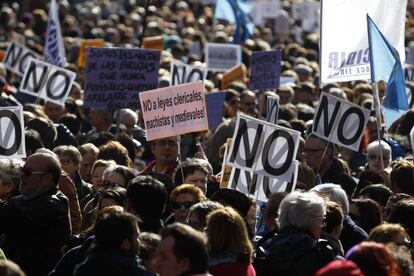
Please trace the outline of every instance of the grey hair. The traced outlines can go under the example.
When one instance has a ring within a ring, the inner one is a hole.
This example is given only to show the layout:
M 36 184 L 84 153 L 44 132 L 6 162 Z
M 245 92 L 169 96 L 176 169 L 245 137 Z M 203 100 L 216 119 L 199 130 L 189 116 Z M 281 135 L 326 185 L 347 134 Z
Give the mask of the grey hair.
M 315 217 L 324 217 L 326 214 L 326 203 L 323 198 L 318 195 L 314 193 L 306 192 L 294 191 L 286 196 L 282 201 L 279 208 L 277 221 L 281 230 L 289 226 L 291 226 L 305 230 L 310 230 L 314 222 Z
M 325 184 L 317 185 L 310 190 L 311 192 L 315 192 L 323 196 L 327 196 L 330 200 L 335 202 L 339 204 L 341 207 L 344 214 L 348 214 L 349 212 L 349 204 L 348 197 L 346 193 L 342 188 L 341 186 L 336 184 L 331 183 L 327 183 Z
M 3 183 L 8 183 L 12 182 L 14 185 L 18 187 L 21 181 L 20 172 L 20 168 L 23 167 L 24 163 L 23 161 L 16 159 L 2 159 L 4 160 L 0 160 L 0 178 Z
M 368 157 L 370 153 L 374 153 L 379 154 L 380 152 L 380 148 L 381 146 L 382 150 L 384 158 L 388 158 L 389 161 L 391 161 L 392 151 L 391 147 L 385 142 L 383 141 L 374 141 L 370 143 L 367 148 L 367 155 Z
M 138 114 L 134 111 L 133 110 L 128 108 L 123 108 L 125 109 L 121 109 L 121 117 L 122 119 L 127 116 L 132 117 L 135 121 L 136 124 L 138 121 Z
M 189 212 L 187 218 L 188 218 L 194 213 L 200 221 L 201 221 L 205 222 L 206 220 L 207 215 L 213 211 L 219 209 L 224 208 L 224 206 L 223 205 L 219 203 L 214 201 L 206 200 L 207 201 L 200 202 L 193 205 L 189 210 Z

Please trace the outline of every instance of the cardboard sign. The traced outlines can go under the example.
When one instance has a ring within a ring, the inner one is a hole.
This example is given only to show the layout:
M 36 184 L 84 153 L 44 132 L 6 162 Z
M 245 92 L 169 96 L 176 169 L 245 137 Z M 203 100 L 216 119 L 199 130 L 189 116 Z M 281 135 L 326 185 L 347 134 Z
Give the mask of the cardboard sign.
M 51 64 L 35 59 L 30 59 L 30 60 L 20 85 L 20 91 L 27 94 L 44 99 L 62 106 L 64 106 L 67 97 L 72 87 L 73 82 L 77 75 L 73 72 Z
M 234 189 L 239 191 L 245 194 L 251 198 L 254 198 L 260 201 L 267 202 L 271 194 L 277 192 L 287 192 L 289 193 L 295 190 L 298 173 L 299 162 L 296 159 L 294 162 L 294 172 L 290 181 L 285 181 L 279 180 L 275 178 L 271 178 L 260 175 L 247 171 L 241 169 L 233 168 L 230 175 L 230 179 L 228 183 L 228 188 Z
M 223 159 L 224 161 L 222 164 L 221 176 L 220 183 L 220 188 L 227 188 L 232 170 L 232 167 L 227 165 L 226 164 L 225 160 L 227 160 L 228 155 L 228 151 L 230 147 L 231 143 L 231 138 L 228 138 L 225 145 L 225 150 L 223 155 Z
M 81 42 L 80 44 L 78 62 L 78 66 L 83 67 L 87 66 L 86 65 L 86 51 L 87 47 L 95 47 L 99 48 L 104 46 L 104 42 L 105 43 L 103 39 L 96 39 L 94 40 L 86 40 Z
M 217 92 L 215 93 L 206 93 L 206 97 L 207 111 L 208 117 L 209 127 L 211 130 L 215 130 L 219 125 L 222 121 L 223 112 L 224 106 L 224 101 L 226 94 L 225 92 Z
M 277 97 L 273 97 L 269 96 L 266 99 L 266 121 L 273 124 L 277 124 L 278 118 L 279 106 L 279 102 Z
M 206 130 L 208 129 L 208 123 L 204 90 L 204 86 L 203 82 L 192 83 L 158 89 L 141 93 L 139 94 L 147 136 L 147 141 L 155 140 L 161 138 L 175 136 L 187 133 Z
M 164 48 L 164 40 L 162 36 L 156 36 L 154 37 L 150 37 L 144 38 L 143 43 L 143 49 L 147 49 L 158 50 L 162 51 Z
M 207 69 L 202 67 L 189 65 L 186 64 L 178 61 L 173 61 L 171 65 L 171 84 L 172 86 L 180 84 L 200 81 L 204 81 L 207 75 Z
M 14 106 L 12 107 L 0 107 L 0 158 L 26 158 L 25 143 L 25 136 L 23 112 L 23 106 Z
M 243 64 L 239 64 L 241 65 L 238 65 L 227 72 L 222 76 L 220 88 L 223 90 L 227 89 L 229 86 L 233 81 L 237 81 L 239 80 L 245 82 L 247 71 L 246 66 Z
M 206 61 L 208 70 L 213 71 L 225 72 L 240 64 L 241 64 L 241 49 L 240 45 L 228 44 L 211 43 L 207 43 L 205 52 L 206 56 Z
M 29 59 L 32 58 L 38 59 L 41 57 L 37 53 L 26 47 L 13 41 L 12 41 L 9 46 L 6 52 L 5 58 L 4 58 L 3 62 L 6 68 L 7 69 L 20 76 L 23 76 L 25 72 Z
M 300 134 L 299 132 L 240 114 L 238 114 L 236 126 L 232 140 L 233 142 L 229 151 L 229 156 L 226 162 L 234 167 L 238 168 L 264 176 L 275 178 L 285 181 L 290 181 L 292 177 L 294 170 L 293 162 L 296 158 L 296 154 L 299 146 Z
M 249 89 L 252 90 L 278 89 L 280 76 L 282 53 L 280 49 L 275 51 L 267 51 L 253 52 L 251 56 L 250 67 Z
M 142 91 L 146 91 L 158 88 L 158 75 L 160 63 L 160 51 L 136 49 L 112 48 L 105 48 L 87 47 L 87 60 L 86 75 L 84 87 L 85 93 L 84 106 L 102 109 L 121 108 L 136 108 L 139 104 L 138 94 Z
M 341 146 L 343 146 L 355 151 L 358 151 L 360 146 L 361 141 L 364 130 L 370 115 L 370 111 L 359 106 L 351 103 L 345 100 L 340 99 L 323 92 L 320 98 L 318 107 L 315 113 L 314 122 L 312 128 L 312 133 L 321 138 L 332 142 Z

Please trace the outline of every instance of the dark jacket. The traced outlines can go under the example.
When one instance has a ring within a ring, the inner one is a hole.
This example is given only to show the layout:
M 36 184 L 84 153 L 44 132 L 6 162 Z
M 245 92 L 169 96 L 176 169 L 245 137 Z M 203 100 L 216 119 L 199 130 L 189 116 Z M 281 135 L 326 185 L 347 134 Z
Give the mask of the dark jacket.
M 74 273 L 75 276 L 88 276 L 92 275 L 107 276 L 121 275 L 126 276 L 149 276 L 154 274 L 147 272 L 140 264 L 139 259 L 137 255 L 129 254 L 122 252 L 96 252 L 89 255 L 89 256 L 84 263 L 82 263 Z
M 321 177 L 322 183 L 332 183 L 340 185 L 345 191 L 350 199 L 355 189 L 357 184 L 356 183 L 352 177 L 344 171 L 343 167 L 338 159 L 334 158 L 333 163 L 327 172 Z
M 25 271 L 28 276 L 32 275 L 41 276 L 46 275 L 54 266 L 61 256 L 60 250 L 70 236 L 70 223 L 68 201 L 66 197 L 59 191 L 55 187 L 46 193 L 37 197 L 30 199 L 24 199 L 22 195 L 12 198 L 6 203 L 0 206 L 0 234 L 4 234 L 5 238 L 4 242 L 0 245 L 6 254 L 7 258 L 15 262 Z
M 93 189 L 92 190 L 92 185 L 88 183 L 83 180 L 82 179 L 79 172 L 76 172 L 73 178 L 72 179 L 76 187 L 78 195 L 79 202 L 83 199 L 88 195 L 92 193 Z
M 326 241 L 314 239 L 311 235 L 299 229 L 290 227 L 284 229 L 273 239 L 271 247 L 267 249 L 269 253 L 263 263 L 263 270 L 261 271 L 256 270 L 257 275 L 265 275 L 302 276 L 314 275 L 317 270 L 336 258 L 336 256 L 331 248 Z
M 355 223 L 349 216 L 349 215 L 344 216 L 343 227 L 341 234 L 340 239 L 341 242 L 345 253 L 355 245 L 365 240 L 368 236 L 366 232 L 361 228 L 355 224 Z

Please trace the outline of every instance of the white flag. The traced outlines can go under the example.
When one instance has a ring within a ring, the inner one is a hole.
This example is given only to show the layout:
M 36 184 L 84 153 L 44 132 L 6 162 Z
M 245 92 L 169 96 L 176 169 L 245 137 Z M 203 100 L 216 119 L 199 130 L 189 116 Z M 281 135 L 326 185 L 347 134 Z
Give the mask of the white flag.
M 48 18 L 47 33 L 45 46 L 44 51 L 45 61 L 49 63 L 60 67 L 64 67 L 66 61 L 65 56 L 65 51 L 61 31 L 58 14 L 58 9 L 56 4 L 56 0 L 51 0 L 49 13 Z
M 321 11 L 322 15 L 321 26 L 321 83 L 340 82 L 355 80 L 366 80 L 370 79 L 370 59 L 368 41 L 368 35 L 366 25 L 366 15 L 368 14 L 377 24 L 385 36 L 398 51 L 402 64 L 404 64 L 405 58 L 404 37 L 405 23 L 407 0 L 396 1 L 392 0 L 321 0 Z

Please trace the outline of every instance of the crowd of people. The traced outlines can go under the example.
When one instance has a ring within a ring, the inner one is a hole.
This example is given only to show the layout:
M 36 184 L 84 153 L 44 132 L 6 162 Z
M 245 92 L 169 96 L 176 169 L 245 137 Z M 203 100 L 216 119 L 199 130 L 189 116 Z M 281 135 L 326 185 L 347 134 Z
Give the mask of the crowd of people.
M 371 110 L 373 104 L 372 85 L 365 81 L 326 84 L 320 88 L 318 35 L 302 29 L 301 20 L 293 20 L 292 10 L 297 1 L 289 0 L 281 1 L 282 14 L 288 18 L 289 32 L 281 32 L 272 18 L 266 19 L 242 45 L 242 61 L 248 69 L 252 51 L 282 49 L 281 76 L 286 79 L 277 90 L 252 91 L 248 89 L 248 77 L 232 81 L 226 89 L 221 123 L 216 129 L 147 141 L 141 110 L 130 108 L 107 110 L 83 107 L 85 68 L 78 64 L 80 41 L 88 39 L 103 39 L 106 47 L 136 48 L 141 46 L 143 37 L 161 36 L 164 41 L 159 70 L 159 87 L 170 86 L 170 66 L 174 60 L 205 67 L 204 47 L 207 42 L 231 43 L 236 41 L 234 24 L 214 18 L 214 1 L 194 0 L 153 0 L 145 10 L 146 1 L 64 0 L 59 2 L 59 16 L 66 53 L 66 69 L 76 72 L 76 80 L 64 105 L 39 101 L 19 91 L 21 78 L 10 71 L 0 61 L 0 106 L 23 105 L 24 114 L 26 159 L 0 159 L 0 275 L 25 275 L 32 276 L 55 275 L 246 275 L 367 275 L 414 275 L 412 240 L 414 236 L 414 164 L 410 133 L 414 125 L 414 109 L 410 110 L 387 129 L 377 122 L 374 111 L 368 122 L 357 152 L 335 145 L 312 134 L 312 121 L 322 91 Z M 301 139 L 296 159 L 300 162 L 295 191 L 271 193 L 264 204 L 223 184 L 224 146 L 235 130 L 238 113 L 261 119 L 266 118 L 266 98 L 270 96 L 279 99 L 278 125 L 300 131 Z M 25 46 L 41 54 L 45 45 L 48 6 L 46 1 L 19 1 L 5 0 L 0 3 L 0 49 L 5 51 L 11 40 L 23 37 Z M 204 83 L 206 93 L 221 91 L 222 72 L 209 71 Z M 406 45 L 414 39 L 411 16 L 414 12 L 414 4 L 409 2 L 407 12 Z M 407 90 L 414 89 L 407 81 Z

